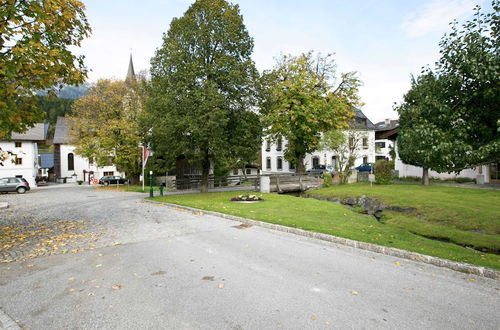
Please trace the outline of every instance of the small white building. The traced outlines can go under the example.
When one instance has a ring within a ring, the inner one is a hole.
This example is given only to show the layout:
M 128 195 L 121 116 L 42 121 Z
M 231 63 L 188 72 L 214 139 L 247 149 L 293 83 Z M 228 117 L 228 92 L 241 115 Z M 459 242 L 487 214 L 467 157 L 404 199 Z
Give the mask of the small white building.
M 38 144 L 46 140 L 46 124 L 39 123 L 24 133 L 12 133 L 11 138 L 7 140 L 0 140 L 0 148 L 5 152 L 10 152 L 14 155 L 7 158 L 0 167 L 0 178 L 5 177 L 21 177 L 27 180 L 31 187 L 35 187 L 36 185 L 35 179 L 38 173 L 39 164 L 38 159 Z
M 399 129 L 399 120 L 393 120 L 386 119 L 386 120 L 375 124 L 376 130 L 376 146 L 382 147 L 382 142 L 387 148 L 376 148 L 376 157 L 382 156 L 392 159 L 389 154 L 390 151 L 393 147 L 396 153 L 395 168 L 400 178 L 411 177 L 416 177 L 421 178 L 423 174 L 423 169 L 420 167 L 406 164 L 399 158 L 396 141 Z M 482 165 L 472 168 L 463 170 L 458 173 L 439 173 L 429 169 L 429 178 L 442 179 L 453 179 L 462 178 L 475 179 L 477 184 L 490 183 L 496 183 L 500 182 L 500 165 L 497 163 L 493 163 L 488 165 Z
M 278 141 L 273 142 L 269 140 L 264 140 L 261 148 L 262 162 L 262 174 L 279 173 L 292 173 L 296 171 L 293 165 L 286 161 L 284 155 L 287 143 L 286 139 L 278 139 Z M 371 163 L 375 161 L 375 128 L 372 122 L 365 116 L 361 110 L 356 109 L 355 123 L 356 131 L 362 136 L 357 153 L 358 157 L 356 159 L 354 167 L 367 163 Z M 314 168 L 320 165 L 330 165 L 335 166 L 338 157 L 334 151 L 327 149 L 322 149 L 306 155 L 304 160 L 305 170 Z
M 72 142 L 70 134 L 70 131 L 72 123 L 68 118 L 62 117 L 58 117 L 53 141 L 54 147 L 54 174 L 57 181 L 75 182 L 79 180 L 90 183 L 94 182 L 103 176 L 114 175 L 123 176 L 124 174 L 118 171 L 114 165 L 100 167 L 92 163 L 86 158 L 76 154 L 75 151 L 76 146 Z

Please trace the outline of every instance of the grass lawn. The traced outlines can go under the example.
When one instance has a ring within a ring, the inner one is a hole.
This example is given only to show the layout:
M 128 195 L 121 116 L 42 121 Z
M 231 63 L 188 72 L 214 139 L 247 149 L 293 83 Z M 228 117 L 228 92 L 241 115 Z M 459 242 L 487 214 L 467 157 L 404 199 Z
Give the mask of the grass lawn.
M 376 244 L 399 248 L 457 261 L 500 269 L 500 256 L 492 253 L 483 253 L 454 244 L 434 240 L 417 235 L 400 225 L 392 224 L 388 221 L 384 223 L 378 222 L 374 218 L 354 212 L 336 203 L 276 194 L 261 194 L 265 201 L 261 203 L 249 204 L 244 204 L 229 202 L 230 198 L 243 193 L 256 194 L 253 192 L 220 192 L 214 193 L 178 195 L 172 195 L 154 198 L 154 200 L 161 201 L 229 214 L 277 224 L 309 230 Z M 317 190 L 318 193 L 326 194 L 328 190 Z

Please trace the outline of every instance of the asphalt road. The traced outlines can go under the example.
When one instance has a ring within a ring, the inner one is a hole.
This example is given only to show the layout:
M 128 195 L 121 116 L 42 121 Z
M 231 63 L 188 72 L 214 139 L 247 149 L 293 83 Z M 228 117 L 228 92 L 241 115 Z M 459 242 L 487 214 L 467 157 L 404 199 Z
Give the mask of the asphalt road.
M 98 191 L 85 186 L 32 191 L 25 195 L 1 195 L 0 200 L 8 200 L 11 206 L 8 212 L 0 210 L 0 226 L 10 225 L 15 222 L 32 226 L 38 223 L 45 225 L 58 220 L 87 221 L 86 231 L 102 231 L 91 247 L 86 241 L 81 251 L 46 256 L 0 264 L 0 309 L 23 327 L 33 329 L 321 329 L 325 328 L 384 329 L 500 329 L 499 305 L 500 283 L 495 280 L 473 276 L 441 268 L 256 227 L 237 229 L 237 222 L 211 216 L 199 215 L 169 207 L 143 203 L 141 194 Z

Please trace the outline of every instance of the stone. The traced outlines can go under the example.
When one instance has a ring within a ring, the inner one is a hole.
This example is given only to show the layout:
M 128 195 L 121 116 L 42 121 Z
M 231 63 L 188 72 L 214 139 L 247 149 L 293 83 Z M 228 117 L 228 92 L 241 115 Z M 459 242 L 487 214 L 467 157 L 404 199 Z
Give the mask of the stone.
M 0 202 L 0 209 L 7 209 L 9 206 L 8 202 Z

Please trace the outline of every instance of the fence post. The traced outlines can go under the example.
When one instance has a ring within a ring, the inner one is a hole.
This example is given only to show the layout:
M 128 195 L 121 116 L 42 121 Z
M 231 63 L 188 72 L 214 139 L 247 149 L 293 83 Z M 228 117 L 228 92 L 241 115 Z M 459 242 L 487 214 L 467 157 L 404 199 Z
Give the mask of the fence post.
M 300 191 L 304 191 L 302 179 L 302 175 L 300 173 L 299 176 L 299 183 Z

